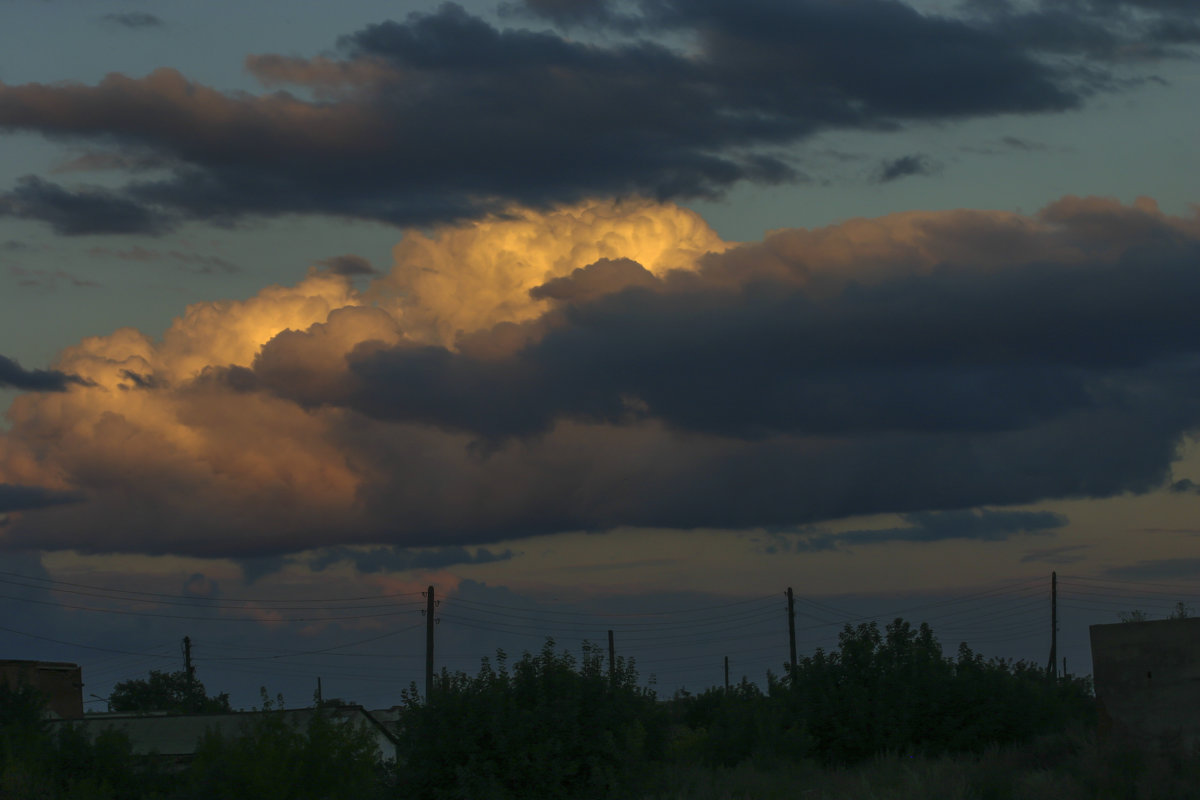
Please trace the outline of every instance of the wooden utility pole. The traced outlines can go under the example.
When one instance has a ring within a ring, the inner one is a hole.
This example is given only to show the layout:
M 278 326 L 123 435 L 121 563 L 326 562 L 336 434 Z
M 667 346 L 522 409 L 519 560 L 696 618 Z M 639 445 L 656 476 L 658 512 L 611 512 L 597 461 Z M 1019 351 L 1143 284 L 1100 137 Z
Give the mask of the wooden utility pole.
M 188 712 L 200 711 L 196 696 L 195 669 L 192 661 L 191 650 L 191 643 L 190 636 L 185 636 L 182 641 L 182 647 L 184 659 L 184 669 L 187 688 L 187 702 L 186 707 Z
M 609 680 L 611 686 L 615 686 L 616 677 L 615 670 L 615 654 L 614 633 L 612 629 L 608 629 L 608 645 L 609 667 Z
M 195 671 L 191 655 L 191 643 L 190 636 L 183 637 L 183 649 L 185 672 L 187 683 L 190 691 L 193 688 L 195 679 Z
M 1058 630 L 1057 617 L 1057 576 L 1056 571 L 1052 571 L 1051 602 L 1051 644 L 1049 662 L 1047 673 L 1049 677 L 1058 678 L 1057 649 L 1057 634 Z
M 789 665 L 789 686 L 794 685 L 795 680 L 794 675 L 797 665 L 794 611 L 794 600 L 792 587 L 788 587 L 786 592 L 788 603 L 788 625 L 790 654 Z
M 317 677 L 316 694 L 316 698 L 317 706 L 320 707 L 323 705 L 323 701 L 322 680 L 320 676 Z
M 724 686 L 726 694 L 728 694 L 730 690 L 729 671 L 729 660 L 728 656 L 724 656 Z
M 434 672 L 434 631 L 435 619 L 434 615 L 435 603 L 435 593 L 434 586 L 429 585 L 426 593 L 427 601 L 426 615 L 427 619 L 426 644 L 426 704 L 430 701 L 433 692 Z

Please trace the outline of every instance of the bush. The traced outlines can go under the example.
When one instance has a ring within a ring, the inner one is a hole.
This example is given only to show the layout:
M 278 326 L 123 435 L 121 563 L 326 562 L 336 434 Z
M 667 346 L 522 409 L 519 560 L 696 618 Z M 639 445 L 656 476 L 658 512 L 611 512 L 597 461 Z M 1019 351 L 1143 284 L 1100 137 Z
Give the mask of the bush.
M 509 671 L 503 651 L 498 652 L 495 666 L 485 658 L 476 676 L 443 671 L 432 696 L 421 704 L 414 687 L 405 694 L 406 706 L 401 716 L 398 780 L 403 795 L 424 800 L 459 798 L 591 798 L 629 796 L 650 762 L 662 756 L 668 721 L 649 690 L 638 688 L 633 663 L 619 658 L 611 675 L 606 674 L 601 650 L 585 644 L 580 663 L 570 653 L 556 651 L 551 638 L 538 655 L 526 653 Z
M 275 709 L 264 693 L 264 713 L 249 715 L 241 735 L 228 738 L 212 730 L 202 738 L 184 780 L 186 796 L 207 800 L 240 800 L 245 797 L 260 800 L 358 800 L 381 795 L 384 784 L 378 749 L 370 731 L 355 724 L 335 720 L 336 709 L 317 710 L 304 727 L 291 723 L 282 713 L 270 713 Z

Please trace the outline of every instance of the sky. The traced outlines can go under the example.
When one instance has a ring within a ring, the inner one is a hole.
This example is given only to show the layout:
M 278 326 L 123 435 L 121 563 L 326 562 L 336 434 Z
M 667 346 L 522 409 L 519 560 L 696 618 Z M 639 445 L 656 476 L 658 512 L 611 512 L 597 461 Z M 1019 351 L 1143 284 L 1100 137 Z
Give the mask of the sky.
M 1200 598 L 1200 448 L 1200 198 L 1195 190 L 1200 132 L 1200 12 L 1192 0 L 747 0 L 513 0 L 464 4 L 0 0 L 0 594 L 4 656 L 80 662 L 92 710 L 117 681 L 181 667 L 179 641 L 189 635 L 202 681 L 249 707 L 263 685 L 303 706 L 319 675 L 329 693 L 382 708 L 423 675 L 425 589 L 435 586 L 438 666 L 473 671 L 482 655 L 614 640 L 662 695 L 721 682 L 722 659 L 756 682 L 788 660 L 785 589 L 794 588 L 800 656 L 834 643 L 841 625 L 896 617 L 929 622 L 945 646 L 1046 663 L 1052 571 L 1059 573 L 1060 647 L 1070 672 L 1091 672 L 1086 628 L 1138 607 L 1157 617 Z

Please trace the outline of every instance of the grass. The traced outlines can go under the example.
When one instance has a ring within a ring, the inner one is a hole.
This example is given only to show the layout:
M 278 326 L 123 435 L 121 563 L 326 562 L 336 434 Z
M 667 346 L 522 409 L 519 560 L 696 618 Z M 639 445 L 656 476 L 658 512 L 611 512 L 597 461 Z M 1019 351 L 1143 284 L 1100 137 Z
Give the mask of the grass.
M 767 764 L 744 763 L 728 768 L 676 764 L 659 772 L 657 788 L 643 800 L 877 800 L 1141 800 L 1200 800 L 1200 749 L 1162 746 L 1144 750 L 1098 742 L 1091 733 L 1077 732 L 1045 737 L 1022 747 L 992 749 L 978 756 L 930 757 L 889 754 L 850 768 L 824 768 L 814 762 Z

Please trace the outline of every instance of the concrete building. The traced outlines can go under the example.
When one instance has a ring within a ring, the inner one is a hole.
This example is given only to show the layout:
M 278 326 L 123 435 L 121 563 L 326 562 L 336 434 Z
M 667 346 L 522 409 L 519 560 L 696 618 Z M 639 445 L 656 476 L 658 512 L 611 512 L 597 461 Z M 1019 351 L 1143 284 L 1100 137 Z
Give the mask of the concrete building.
M 1200 743 L 1200 617 L 1097 625 L 1090 626 L 1090 633 L 1095 689 L 1100 709 L 1101 732 L 1147 744 L 1178 741 L 1183 744 Z
M 0 682 L 13 689 L 23 685 L 27 685 L 47 696 L 47 710 L 51 717 L 62 719 L 77 719 L 83 717 L 82 671 L 79 665 L 66 662 L 51 662 L 27 660 L 0 660 Z

